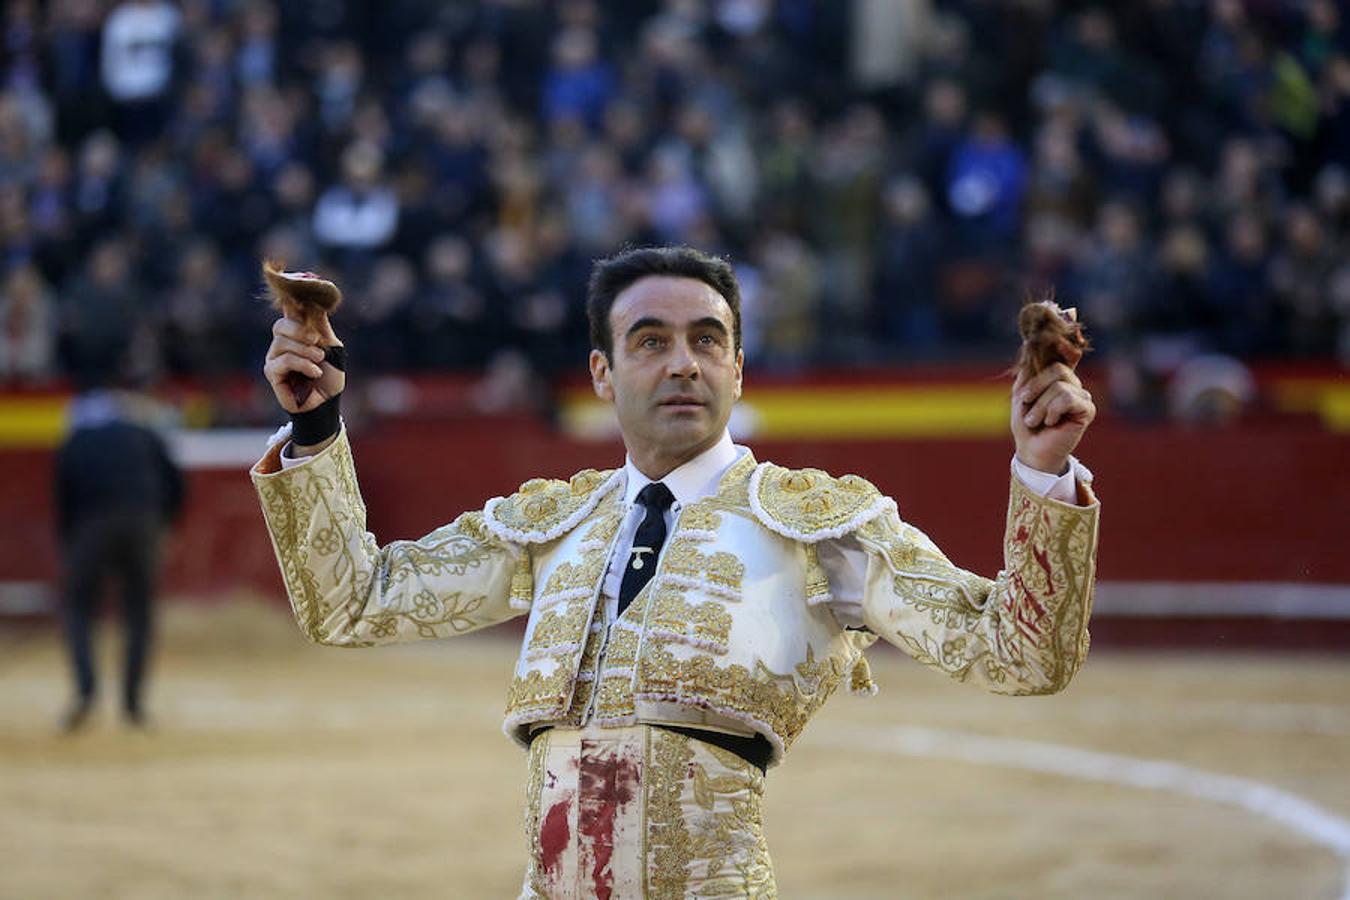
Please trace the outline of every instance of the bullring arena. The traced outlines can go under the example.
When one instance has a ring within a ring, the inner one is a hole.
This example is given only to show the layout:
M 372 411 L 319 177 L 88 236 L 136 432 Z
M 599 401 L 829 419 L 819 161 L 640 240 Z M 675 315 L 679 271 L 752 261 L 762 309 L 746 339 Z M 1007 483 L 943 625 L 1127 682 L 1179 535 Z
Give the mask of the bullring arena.
M 1096 467 L 1105 520 L 1092 655 L 1066 693 L 1046 698 L 1000 698 L 948 681 L 882 645 L 869 652 L 880 695 L 832 697 L 769 781 L 765 825 L 785 898 L 1342 898 L 1350 896 L 1350 669 L 1347 655 L 1345 560 L 1327 533 L 1346 504 L 1342 437 L 1314 421 L 1292 419 L 1274 431 L 1258 423 L 1221 435 L 1145 431 L 1102 421 L 1083 455 Z M 508 897 L 518 889 L 522 869 L 521 796 L 525 756 L 499 732 L 503 692 L 520 634 L 513 626 L 455 640 L 360 652 L 309 646 L 291 620 L 244 467 L 264 435 L 252 432 L 184 444 L 194 501 L 171 546 L 148 733 L 121 728 L 109 695 L 90 729 L 65 738 L 54 727 L 70 691 L 58 632 L 43 614 L 0 618 L 0 897 Z M 530 420 L 434 423 L 388 419 L 354 438 L 373 529 L 384 539 L 418 535 L 486 493 L 507 491 L 542 458 L 553 475 L 617 454 L 614 445 L 568 438 Z M 1000 436 L 754 441 L 760 456 L 870 474 L 955 557 L 984 572 L 997 568 L 998 509 L 967 516 L 1004 491 L 1006 448 Z M 9 522 L 43 518 L 47 449 L 9 449 Z M 433 492 L 416 491 L 413 473 L 395 463 L 451 429 L 473 477 L 450 471 Z M 39 585 L 54 560 L 19 555 L 20 541 L 3 541 L 6 570 Z M 1149 490 L 1191 493 L 1161 516 Z M 108 633 L 100 660 L 111 685 L 118 641 Z M 1175 453 L 1212 477 L 1195 478 L 1164 464 Z M 1272 459 L 1283 465 L 1283 484 L 1258 478 Z M 941 486 L 922 476 L 932 470 L 965 473 Z M 1159 551 L 1186 542 L 1185 557 Z
M 833 697 L 768 783 L 766 826 L 782 896 L 809 898 L 1147 898 L 1338 898 L 1346 896 L 1350 862 L 1350 664 L 1344 659 L 1243 655 L 1196 659 L 1179 653 L 1099 653 L 1063 696 L 1011 701 L 948 683 L 893 652 L 873 653 L 878 697 Z M 109 714 L 87 733 L 64 739 L 53 734 L 53 713 L 66 699 L 65 671 L 54 634 L 6 642 L 0 674 L 0 842 L 5 860 L 0 896 L 11 898 L 128 897 L 508 897 L 518 888 L 522 869 L 521 798 L 524 757 L 499 731 L 501 695 L 514 652 L 509 635 L 359 652 L 310 647 L 275 606 L 245 602 L 174 610 L 166 624 L 154 698 L 156 725 L 150 734 L 123 731 Z

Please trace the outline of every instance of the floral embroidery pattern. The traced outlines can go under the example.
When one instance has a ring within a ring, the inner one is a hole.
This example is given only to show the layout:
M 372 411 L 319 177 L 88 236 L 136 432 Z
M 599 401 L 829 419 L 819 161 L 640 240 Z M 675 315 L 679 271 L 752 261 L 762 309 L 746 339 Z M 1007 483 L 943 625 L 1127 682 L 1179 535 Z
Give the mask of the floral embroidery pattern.
M 884 556 L 892 570 L 891 594 L 898 602 L 868 621 L 881 636 L 903 648 L 921 662 L 942 670 L 959 680 L 976 679 L 999 693 L 1024 694 L 1052 693 L 1063 688 L 1081 666 L 1089 646 L 1087 623 L 1091 605 L 1097 534 L 1097 508 L 1071 506 L 1036 496 L 1014 477 L 1011 488 L 1005 539 L 1005 567 L 995 580 L 986 579 L 954 566 L 925 534 L 893 517 L 883 516 L 858 530 L 860 542 Z
M 505 603 L 512 563 L 508 549 L 486 533 L 480 512 L 467 513 L 418 541 L 395 541 L 382 548 L 365 528 L 365 507 L 358 491 L 349 445 L 344 431 L 336 442 L 304 466 L 271 474 L 255 468 L 253 478 L 299 625 L 312 641 L 342 646 L 359 646 L 460 634 L 502 621 L 515 614 Z

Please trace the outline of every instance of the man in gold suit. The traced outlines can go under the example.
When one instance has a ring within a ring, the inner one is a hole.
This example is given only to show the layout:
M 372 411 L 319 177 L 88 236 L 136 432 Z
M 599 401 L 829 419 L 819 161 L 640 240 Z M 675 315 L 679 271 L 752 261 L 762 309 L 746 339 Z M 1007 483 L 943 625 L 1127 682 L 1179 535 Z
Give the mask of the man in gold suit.
M 507 697 L 505 732 L 529 751 L 525 824 L 528 854 L 522 897 L 775 896 L 773 873 L 759 821 L 764 772 L 778 763 L 816 709 L 842 682 L 858 693 L 874 692 L 863 651 L 880 637 L 954 678 L 1013 695 L 1060 691 L 1084 661 L 1099 513 L 1087 470 L 1070 456 L 1096 412 L 1090 396 L 1067 365 L 1017 379 L 1012 390 L 1013 455 L 1003 569 L 992 581 L 954 566 L 922 532 L 899 518 L 895 503 L 862 478 L 775 467 L 732 442 L 726 423 L 743 386 L 739 287 L 727 262 L 684 247 L 632 249 L 597 263 L 588 288 L 593 388 L 616 412 L 628 458 L 615 471 L 582 470 L 567 481 L 535 479 L 419 539 L 380 546 L 367 530 L 352 454 L 336 408 L 345 383 L 339 340 L 324 318 L 309 325 L 283 317 L 276 322 L 264 373 L 294 423 L 280 431 L 252 473 L 297 619 L 309 638 L 328 645 L 361 646 L 461 634 L 527 614 L 526 633 Z M 297 374 L 313 380 L 303 403 L 293 387 Z

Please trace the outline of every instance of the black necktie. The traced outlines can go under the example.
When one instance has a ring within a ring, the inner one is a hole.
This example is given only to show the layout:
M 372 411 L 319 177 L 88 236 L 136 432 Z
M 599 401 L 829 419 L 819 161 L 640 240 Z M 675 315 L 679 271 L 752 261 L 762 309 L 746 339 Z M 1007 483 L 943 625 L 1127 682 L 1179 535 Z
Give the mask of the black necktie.
M 666 536 L 664 514 L 675 500 L 669 489 L 661 482 L 652 482 L 638 493 L 637 502 L 646 509 L 645 517 L 635 533 L 632 549 L 625 570 L 619 595 L 618 614 L 622 613 L 651 578 L 656 568 L 657 559 Z

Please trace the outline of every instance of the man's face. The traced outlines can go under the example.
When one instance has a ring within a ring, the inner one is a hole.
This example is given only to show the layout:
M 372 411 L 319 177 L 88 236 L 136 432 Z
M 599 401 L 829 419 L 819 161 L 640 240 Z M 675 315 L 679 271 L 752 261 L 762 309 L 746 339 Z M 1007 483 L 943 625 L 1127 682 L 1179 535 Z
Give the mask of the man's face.
M 705 282 L 686 277 L 648 276 L 633 283 L 616 297 L 609 318 L 614 350 L 611 362 L 598 349 L 591 352 L 590 365 L 596 395 L 614 404 L 626 447 L 636 466 L 649 477 L 658 478 L 715 444 L 725 428 L 732 408 L 741 393 L 743 354 L 734 347 L 732 311 L 724 298 Z

